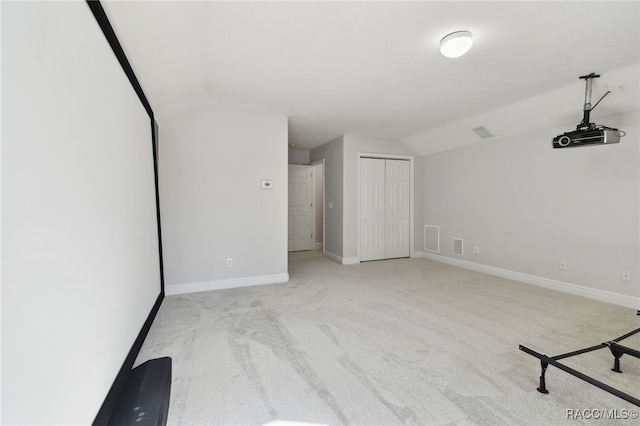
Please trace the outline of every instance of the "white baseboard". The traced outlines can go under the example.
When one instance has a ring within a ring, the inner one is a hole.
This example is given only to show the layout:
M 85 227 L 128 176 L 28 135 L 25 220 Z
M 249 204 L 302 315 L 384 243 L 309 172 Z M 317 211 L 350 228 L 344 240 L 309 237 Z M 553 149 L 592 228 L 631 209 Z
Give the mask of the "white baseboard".
M 339 256 L 333 253 L 326 250 L 323 253 L 324 257 L 326 257 L 331 260 L 336 262 L 342 264 L 342 257 Z
M 323 243 L 316 242 L 315 241 L 313 250 L 322 250 L 323 248 Z
M 635 309 L 640 309 L 640 298 L 615 293 L 546 278 L 513 271 L 448 257 L 426 252 L 416 252 L 416 257 L 419 257 L 463 268 L 533 285 L 551 289 L 584 297 L 599 301 Z
M 261 276 L 246 277 L 218 280 L 203 282 L 165 285 L 165 295 L 175 295 L 206 291 L 226 289 L 278 283 L 285 283 L 289 281 L 289 273 L 277 274 Z
M 344 258 L 335 254 L 325 250 L 323 254 L 324 254 L 324 256 L 338 263 L 345 265 L 356 264 L 360 263 L 360 261 L 358 257 L 354 257 Z

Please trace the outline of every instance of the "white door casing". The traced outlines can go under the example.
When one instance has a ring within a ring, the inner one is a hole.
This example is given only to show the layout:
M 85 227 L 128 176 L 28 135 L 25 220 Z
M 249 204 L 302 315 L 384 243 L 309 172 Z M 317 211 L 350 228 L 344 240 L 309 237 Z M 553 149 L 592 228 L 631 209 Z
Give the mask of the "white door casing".
M 289 165 L 288 174 L 288 251 L 295 251 L 310 250 L 312 247 L 312 206 L 313 194 L 312 187 L 313 183 L 312 178 L 312 167 L 304 165 Z
M 410 162 L 405 160 L 374 158 L 362 158 L 360 160 L 360 197 L 359 201 L 360 221 L 360 260 L 364 261 L 403 257 L 410 257 Z

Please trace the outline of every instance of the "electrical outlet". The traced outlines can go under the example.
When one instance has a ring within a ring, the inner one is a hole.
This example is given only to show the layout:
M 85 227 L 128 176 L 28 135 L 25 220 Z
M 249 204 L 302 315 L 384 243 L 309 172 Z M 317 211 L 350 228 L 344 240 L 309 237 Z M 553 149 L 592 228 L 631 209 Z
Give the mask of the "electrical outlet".
M 227 258 L 226 261 L 226 267 L 228 268 L 232 268 L 233 266 L 233 259 L 231 258 Z
M 479 246 L 475 246 L 474 249 L 474 255 L 479 255 L 480 253 L 480 248 Z
M 561 260 L 559 264 L 559 269 L 562 270 L 567 270 L 567 265 L 568 265 L 566 260 Z
M 626 269 L 624 269 L 623 268 L 621 277 L 622 281 L 626 281 L 627 282 L 631 281 L 631 274 L 630 270 Z

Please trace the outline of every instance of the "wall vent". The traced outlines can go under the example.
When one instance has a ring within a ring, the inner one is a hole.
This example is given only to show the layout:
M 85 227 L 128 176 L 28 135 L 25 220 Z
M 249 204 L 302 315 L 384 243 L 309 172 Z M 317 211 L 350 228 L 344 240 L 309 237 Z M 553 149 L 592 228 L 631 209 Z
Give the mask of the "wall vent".
M 463 256 L 463 239 L 459 238 L 453 238 L 453 250 L 454 254 Z
M 424 250 L 433 252 L 438 253 L 440 252 L 440 230 L 439 226 L 431 225 L 424 225 Z

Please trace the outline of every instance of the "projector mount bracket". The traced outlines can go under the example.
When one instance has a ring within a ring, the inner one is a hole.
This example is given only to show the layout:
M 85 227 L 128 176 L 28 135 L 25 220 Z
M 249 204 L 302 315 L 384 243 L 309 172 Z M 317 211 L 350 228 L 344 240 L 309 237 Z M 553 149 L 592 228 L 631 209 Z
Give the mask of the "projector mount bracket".
M 607 95 L 611 93 L 611 90 L 609 90 L 597 101 L 595 105 L 591 106 L 592 86 L 592 81 L 594 78 L 598 78 L 601 76 L 599 74 L 591 73 L 590 74 L 578 77 L 585 80 L 585 99 L 583 109 L 583 119 L 581 123 L 577 126 L 576 130 L 591 130 L 597 127 L 594 123 L 590 123 L 590 113 Z
M 619 143 L 621 137 L 625 136 L 625 132 L 620 130 L 602 125 L 597 125 L 590 122 L 590 113 L 611 91 L 607 91 L 593 106 L 591 102 L 593 79 L 601 77 L 594 73 L 578 77 L 585 80 L 585 98 L 583 110 L 583 118 L 580 124 L 577 125 L 576 130 L 564 133 L 553 138 L 553 148 L 563 148 L 594 145 Z
M 590 113 L 593 108 L 591 105 L 592 85 L 592 81 L 594 78 L 598 78 L 601 76 L 594 73 L 578 77 L 581 79 L 585 79 L 586 86 L 585 89 L 585 98 L 583 110 L 583 121 L 577 126 L 577 130 L 585 130 L 594 126 L 596 126 L 592 123 L 590 123 Z M 606 92 L 600 100 L 601 100 L 610 92 Z

